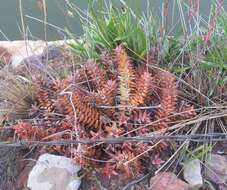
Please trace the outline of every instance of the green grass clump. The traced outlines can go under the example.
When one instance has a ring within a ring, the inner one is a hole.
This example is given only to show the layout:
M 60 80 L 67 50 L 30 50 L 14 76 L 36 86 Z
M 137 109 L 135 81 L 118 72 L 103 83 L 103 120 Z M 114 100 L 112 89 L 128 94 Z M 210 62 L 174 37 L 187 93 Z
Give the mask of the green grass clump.
M 143 22 L 145 18 L 140 15 L 137 15 L 131 8 L 126 6 L 121 7 L 113 6 L 110 2 L 108 5 L 103 3 L 97 3 L 96 7 L 91 5 L 88 11 L 86 17 L 81 17 L 82 24 L 84 35 L 78 40 L 74 38 L 74 41 L 71 41 L 70 45 L 74 51 L 86 57 L 93 58 L 97 58 L 100 53 L 103 49 L 111 51 L 115 47 L 120 44 L 124 44 L 128 49 L 132 57 L 136 58 L 143 58 L 148 51 L 151 45 L 147 41 L 147 37 L 149 34 L 149 39 L 156 39 L 154 37 L 157 33 L 159 28 L 158 26 L 150 25 L 148 27 L 149 21 L 153 22 L 155 21 L 150 17 L 147 21 Z M 147 32 L 145 27 L 150 28 Z M 154 35 L 153 37 L 150 35 Z

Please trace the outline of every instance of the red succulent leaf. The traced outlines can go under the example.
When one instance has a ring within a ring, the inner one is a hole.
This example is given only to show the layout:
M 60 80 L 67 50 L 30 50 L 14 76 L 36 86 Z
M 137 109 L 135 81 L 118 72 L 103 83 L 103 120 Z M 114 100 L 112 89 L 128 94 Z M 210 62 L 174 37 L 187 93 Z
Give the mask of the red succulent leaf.
M 112 122 L 112 125 L 110 127 L 106 127 L 105 129 L 107 132 L 107 136 L 110 137 L 117 137 L 121 135 L 124 131 L 124 129 L 120 127 L 117 127 L 117 126 L 116 122 Z
M 127 125 L 129 118 L 130 117 L 126 116 L 125 112 L 120 112 L 119 115 L 119 126 L 123 125 Z
M 158 168 L 160 168 L 163 163 L 164 163 L 166 162 L 161 159 L 159 154 L 157 154 L 159 153 L 155 154 L 153 160 L 152 159 L 152 164 Z
M 102 168 L 102 172 L 101 173 L 105 176 L 109 178 L 113 175 L 117 175 L 119 174 L 115 171 L 115 167 L 117 167 L 112 163 L 106 163 L 104 167 Z

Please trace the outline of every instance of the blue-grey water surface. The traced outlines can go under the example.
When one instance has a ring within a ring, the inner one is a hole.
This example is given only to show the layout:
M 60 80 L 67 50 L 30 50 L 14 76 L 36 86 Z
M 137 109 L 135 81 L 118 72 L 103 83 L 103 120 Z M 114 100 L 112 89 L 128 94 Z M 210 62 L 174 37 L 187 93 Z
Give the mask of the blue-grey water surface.
M 23 39 L 23 36 L 20 11 L 19 0 L 0 0 L 0 40 L 14 40 Z M 71 13 L 67 11 L 66 2 L 68 0 L 46 0 L 47 14 L 47 22 L 63 29 L 67 27 L 77 35 L 80 35 L 82 32 L 80 21 L 77 15 L 73 17 Z M 22 3 L 23 15 L 25 26 L 25 30 L 28 37 L 32 39 L 45 39 L 44 31 L 44 27 L 42 23 L 36 20 L 32 19 L 32 17 L 42 20 L 44 19 L 42 8 L 42 0 L 21 0 Z M 161 11 L 161 6 L 164 0 L 125 0 L 130 3 L 135 10 L 142 12 L 147 10 L 146 8 L 147 1 L 149 1 L 152 9 L 158 13 L 162 12 Z M 53 27 L 47 27 L 47 36 L 46 36 L 48 40 L 56 40 L 64 38 L 64 34 L 57 29 Z M 211 3 L 212 0 L 200 0 L 200 10 L 203 16 L 206 17 L 208 16 Z M 70 0 L 75 4 L 82 10 L 86 10 L 88 5 L 88 0 Z M 174 10 L 175 14 L 174 21 L 176 24 L 179 20 L 178 10 L 179 10 L 176 2 L 181 0 L 168 0 L 173 6 L 175 2 L 175 8 Z M 119 4 L 120 0 L 112 0 L 114 4 Z M 183 1 L 183 2 L 187 2 L 187 0 Z

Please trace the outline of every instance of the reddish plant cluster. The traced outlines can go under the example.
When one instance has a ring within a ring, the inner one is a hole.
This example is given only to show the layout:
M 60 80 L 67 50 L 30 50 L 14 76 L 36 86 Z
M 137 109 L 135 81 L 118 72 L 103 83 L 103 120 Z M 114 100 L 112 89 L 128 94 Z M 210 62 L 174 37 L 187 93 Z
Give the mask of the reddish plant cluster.
M 196 115 L 193 107 L 180 103 L 177 98 L 177 88 L 175 76 L 168 72 L 160 69 L 149 70 L 145 65 L 135 65 L 128 55 L 126 50 L 123 46 L 119 46 L 109 55 L 105 55 L 105 59 L 100 59 L 102 60 L 100 65 L 93 60 L 89 60 L 65 79 L 59 80 L 40 80 L 35 82 L 34 89 L 36 100 L 30 115 L 30 123 L 20 121 L 15 127 L 15 131 L 18 136 L 23 139 L 51 140 L 52 139 L 96 139 L 112 137 L 129 137 L 146 135 L 157 130 L 165 131 L 173 123 L 177 120 L 188 119 Z M 75 159 L 83 165 L 90 165 L 101 169 L 104 175 L 110 176 L 118 173 L 122 173 L 129 178 L 140 173 L 144 170 L 144 161 L 150 161 L 151 155 L 153 143 L 130 143 L 126 142 L 122 144 L 107 144 L 101 143 L 93 145 L 80 144 L 76 146 L 58 149 L 63 154 L 74 156 Z M 177 113 L 183 111 L 183 114 Z
M 213 16 L 212 14 L 211 17 L 208 23 L 208 30 L 204 36 L 203 35 L 203 40 L 206 45 L 210 40 L 212 36 L 215 31 L 217 19 L 221 12 L 222 7 L 223 9 L 224 0 L 218 0 L 217 3 L 216 7 L 215 8 Z

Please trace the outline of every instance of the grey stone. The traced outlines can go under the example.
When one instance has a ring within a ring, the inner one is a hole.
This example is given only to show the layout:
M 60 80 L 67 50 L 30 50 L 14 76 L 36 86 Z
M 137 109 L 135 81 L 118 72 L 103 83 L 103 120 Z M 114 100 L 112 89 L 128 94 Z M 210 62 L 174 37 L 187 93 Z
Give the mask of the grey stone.
M 227 158 L 224 156 L 223 156 L 216 154 L 211 154 L 209 158 L 206 160 L 205 167 L 205 177 L 209 180 L 217 184 L 223 184 L 227 182 Z
M 200 160 L 196 159 L 190 161 L 184 165 L 184 179 L 188 182 L 191 187 L 201 187 L 203 184 L 203 180 L 201 172 L 201 165 Z

